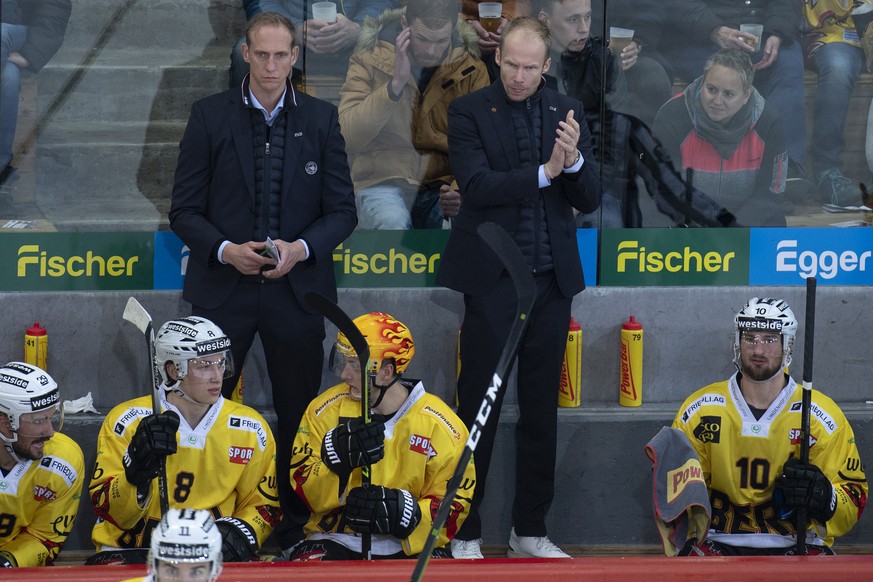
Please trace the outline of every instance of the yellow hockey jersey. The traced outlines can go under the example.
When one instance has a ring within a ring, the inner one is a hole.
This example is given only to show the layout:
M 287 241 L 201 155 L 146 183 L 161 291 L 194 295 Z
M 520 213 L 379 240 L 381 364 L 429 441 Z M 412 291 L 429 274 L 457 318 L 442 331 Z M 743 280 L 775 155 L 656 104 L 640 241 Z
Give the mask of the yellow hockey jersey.
M 754 417 L 739 389 L 738 375 L 734 374 L 730 379 L 704 387 L 687 398 L 677 413 L 673 425 L 684 432 L 698 454 L 712 507 L 710 539 L 727 544 L 749 547 L 789 547 L 797 541 L 793 516 L 783 517 L 774 495 L 775 482 L 782 473 L 783 464 L 792 456 L 799 458 L 800 442 L 802 387 L 792 379 L 758 420 Z M 807 538 L 810 543 L 832 545 L 834 537 L 845 534 L 854 526 L 865 506 L 868 488 L 852 428 L 838 406 L 827 396 L 813 389 L 811 397 L 809 460 L 829 478 L 836 492 L 837 506 L 835 515 L 824 525 L 810 520 Z
M 169 503 L 170 508 L 208 509 L 214 517 L 233 516 L 246 522 L 255 532 L 260 547 L 281 517 L 275 478 L 275 443 L 270 429 L 263 417 L 250 407 L 221 398 L 210 409 L 197 427 L 190 427 L 176 407 L 162 398 L 162 410 L 173 410 L 180 414 L 180 426 L 177 435 L 177 453 L 167 457 L 166 468 Z M 99 432 L 95 466 L 90 485 L 91 500 L 98 518 L 92 532 L 92 540 L 99 551 L 121 548 L 148 548 L 152 531 L 161 518 L 157 479 L 153 480 L 145 508 L 138 505 L 135 487 L 126 480 L 122 459 L 141 419 L 152 414 L 152 398 L 146 396 L 117 405 L 107 416 Z
M 864 4 L 870 0 L 804 0 L 803 5 L 803 10 L 805 21 L 803 36 L 804 45 L 808 55 L 814 54 L 822 45 L 834 42 L 842 42 L 853 46 L 860 47 L 860 38 L 851 14 L 853 10 Z
M 38 461 L 27 460 L 20 462 L 5 476 L 0 473 L 0 551 L 11 553 L 19 567 L 52 565 L 71 531 L 77 514 L 84 480 L 84 458 L 80 447 L 65 434 L 55 433 L 53 437 L 44 444 L 44 456 Z
M 469 432 L 453 411 L 439 398 L 425 392 L 423 385 L 418 381 L 401 407 L 385 426 L 385 457 L 371 467 L 371 482 L 377 485 L 408 490 L 417 499 L 422 512 L 422 521 L 406 540 L 380 535 L 372 535 L 372 551 L 374 555 L 389 555 L 402 551 L 409 556 L 421 552 L 432 527 L 432 522 L 466 443 Z M 352 399 L 348 384 L 342 383 L 324 392 L 310 403 L 295 437 L 291 467 L 292 485 L 313 513 L 304 530 L 309 538 L 328 537 L 356 551 L 361 551 L 360 537 L 344 525 L 343 515 L 344 499 L 349 490 L 361 485 L 361 469 L 355 469 L 343 489 L 339 477 L 323 463 L 320 457 L 324 435 L 340 424 L 360 416 L 360 401 Z M 475 471 L 472 459 L 465 468 L 464 476 L 449 517 L 441 532 L 436 546 L 444 545 L 453 537 L 467 515 L 475 484 Z

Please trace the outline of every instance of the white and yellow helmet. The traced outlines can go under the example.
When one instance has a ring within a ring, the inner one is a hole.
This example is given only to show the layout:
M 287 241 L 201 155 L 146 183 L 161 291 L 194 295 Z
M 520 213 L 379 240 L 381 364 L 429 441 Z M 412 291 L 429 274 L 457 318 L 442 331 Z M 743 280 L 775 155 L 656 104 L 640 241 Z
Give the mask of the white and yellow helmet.
M 735 363 L 740 367 L 740 343 L 742 333 L 748 331 L 756 331 L 764 333 L 779 333 L 782 338 L 783 359 L 782 369 L 786 368 L 790 363 L 798 327 L 798 323 L 790 307 L 784 300 L 765 297 L 761 298 L 754 297 L 735 315 L 735 330 L 734 345 Z
M 206 510 L 184 509 L 170 508 L 152 533 L 148 564 L 149 573 L 157 580 L 161 580 L 159 563 L 177 564 L 188 563 L 204 563 L 209 565 L 206 580 L 212 582 L 216 580 L 222 571 L 222 537 L 210 513 Z
M 190 316 L 168 321 L 158 330 L 155 341 L 155 358 L 160 375 L 166 387 L 173 387 L 177 382 L 168 376 L 165 364 L 172 362 L 179 380 L 183 379 L 188 373 L 188 360 L 222 353 L 225 359 L 224 378 L 233 376 L 233 363 L 230 350 L 231 344 L 230 340 L 220 328 L 208 319 L 196 316 Z
M 54 408 L 58 410 L 57 418 L 53 418 L 54 431 L 60 430 L 63 420 L 62 409 L 60 405 L 59 388 L 54 379 L 45 371 L 34 365 L 18 361 L 12 361 L 0 367 L 0 413 L 6 414 L 9 419 L 14 434 L 12 438 L 3 438 L 8 442 L 16 442 L 21 415 L 50 409 Z

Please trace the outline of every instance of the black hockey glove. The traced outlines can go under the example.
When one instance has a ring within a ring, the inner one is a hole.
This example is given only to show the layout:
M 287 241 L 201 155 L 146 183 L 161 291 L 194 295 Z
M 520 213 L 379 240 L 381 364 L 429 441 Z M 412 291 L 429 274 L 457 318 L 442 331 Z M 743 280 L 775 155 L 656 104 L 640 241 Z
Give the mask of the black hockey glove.
M 776 488 L 785 506 L 791 508 L 806 508 L 810 517 L 824 524 L 833 516 L 836 510 L 836 497 L 832 484 L 816 465 L 802 463 L 797 459 L 791 458 L 784 464 L 782 476 L 777 479 Z
M 224 562 L 249 562 L 256 556 L 258 546 L 255 532 L 247 523 L 240 519 L 228 516 L 217 519 L 216 524 L 222 537 L 222 553 Z
M 322 441 L 321 458 L 331 471 L 339 475 L 347 475 L 355 468 L 376 463 L 384 457 L 384 422 L 371 422 L 365 425 L 360 417 L 338 426 L 327 433 Z
M 138 488 L 144 487 L 158 475 L 162 461 L 166 456 L 175 454 L 177 449 L 176 436 L 180 422 L 179 416 L 176 412 L 168 410 L 158 416 L 154 414 L 144 418 L 139 424 L 123 458 L 123 463 L 127 480 Z
M 0 568 L 12 568 L 17 567 L 17 561 L 13 554 L 9 552 L 3 551 L 0 554 Z
M 365 485 L 353 489 L 348 493 L 344 515 L 348 526 L 357 533 L 387 534 L 402 540 L 407 538 L 414 530 L 422 519 L 421 509 L 411 493 L 403 489 L 394 489 L 373 485 Z

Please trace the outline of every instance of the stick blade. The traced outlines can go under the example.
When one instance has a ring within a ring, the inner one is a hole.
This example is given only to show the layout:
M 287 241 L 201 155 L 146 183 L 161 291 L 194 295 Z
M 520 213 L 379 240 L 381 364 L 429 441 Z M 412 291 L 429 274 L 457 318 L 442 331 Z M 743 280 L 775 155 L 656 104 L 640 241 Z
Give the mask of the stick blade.
M 526 261 L 516 243 L 503 228 L 492 222 L 484 222 L 477 229 L 477 233 L 496 254 L 507 270 L 516 289 L 518 304 L 518 310 L 520 318 L 525 319 L 532 309 L 536 295 L 536 285 Z
M 344 334 L 351 344 L 363 366 L 369 358 L 369 346 L 365 338 L 349 316 L 334 302 L 319 292 L 312 291 L 307 293 L 304 298 L 308 305 L 330 321 Z
M 147 334 L 152 325 L 152 318 L 145 308 L 132 296 L 130 296 L 123 312 L 123 319 L 134 324 L 142 333 Z

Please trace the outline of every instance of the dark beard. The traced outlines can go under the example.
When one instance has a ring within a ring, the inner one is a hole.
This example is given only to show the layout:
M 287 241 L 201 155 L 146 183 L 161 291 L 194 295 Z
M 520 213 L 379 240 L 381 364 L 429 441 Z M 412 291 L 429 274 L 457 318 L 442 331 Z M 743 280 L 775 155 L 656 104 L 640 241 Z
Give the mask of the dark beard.
M 29 447 L 25 449 L 17 442 L 12 443 L 12 448 L 15 453 L 20 459 L 25 460 L 31 460 L 35 461 L 40 459 L 45 455 L 42 453 L 38 454 L 38 455 L 31 452 Z M 31 443 L 31 445 L 41 442 L 45 443 L 47 439 L 43 440 L 36 440 Z
M 761 382 L 766 381 L 777 375 L 781 367 L 781 362 L 774 366 L 762 368 L 760 370 L 752 369 L 748 366 L 744 365 L 742 371 L 744 377 L 752 381 Z

